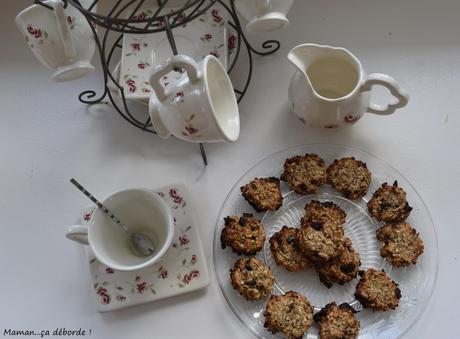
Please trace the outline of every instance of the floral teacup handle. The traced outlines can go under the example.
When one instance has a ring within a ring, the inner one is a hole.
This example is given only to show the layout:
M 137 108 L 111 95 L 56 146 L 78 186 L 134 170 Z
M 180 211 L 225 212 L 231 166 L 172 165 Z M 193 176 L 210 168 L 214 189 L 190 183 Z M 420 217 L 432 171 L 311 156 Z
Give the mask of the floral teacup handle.
M 373 85 L 380 85 L 386 87 L 390 92 L 397 100 L 395 103 L 391 103 L 387 105 L 379 105 L 371 102 L 367 111 L 370 113 L 381 115 L 388 115 L 394 113 L 396 109 L 401 108 L 407 105 L 409 97 L 408 93 L 403 90 L 393 78 L 387 75 L 379 73 L 375 73 L 368 75 L 367 79 L 360 90 L 363 92 L 371 90 Z
M 67 17 L 64 10 L 64 6 L 61 0 L 52 0 L 52 5 L 54 12 L 56 20 L 58 32 L 61 39 L 66 57 L 72 58 L 77 54 L 75 48 L 70 31 L 69 25 L 67 23 Z
M 169 59 L 163 64 L 155 67 L 151 74 L 150 79 L 150 83 L 159 101 L 162 102 L 166 100 L 168 96 L 166 92 L 166 88 L 160 82 L 161 78 L 176 68 L 181 68 L 186 71 L 191 83 L 193 84 L 199 81 L 200 77 L 197 64 L 192 58 L 185 55 L 176 55 Z M 172 84 L 171 88 L 174 88 L 174 84 Z
M 81 244 L 87 245 L 89 244 L 88 239 L 88 230 L 87 226 L 83 225 L 71 225 L 66 232 L 65 236 L 69 239 L 77 242 Z

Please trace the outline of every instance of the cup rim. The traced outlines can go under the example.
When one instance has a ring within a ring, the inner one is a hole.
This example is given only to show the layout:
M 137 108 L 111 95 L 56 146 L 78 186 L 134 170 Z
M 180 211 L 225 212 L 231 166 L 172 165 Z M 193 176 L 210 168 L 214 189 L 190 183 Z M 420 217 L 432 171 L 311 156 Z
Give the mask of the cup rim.
M 240 132 L 240 121 L 238 103 L 236 97 L 231 80 L 225 68 L 222 64 L 216 57 L 212 55 L 207 55 L 203 61 L 203 74 L 204 84 L 206 91 L 206 97 L 213 113 L 212 116 L 216 125 L 224 139 L 229 142 L 234 142 L 238 140 Z M 215 109 L 213 102 L 210 95 L 210 91 L 207 72 L 208 70 L 208 64 L 211 62 L 215 63 L 221 71 L 225 78 L 227 83 L 231 89 L 232 97 L 232 103 L 235 108 L 237 112 L 236 118 L 238 121 L 238 130 L 234 136 L 230 136 L 228 132 L 224 128 L 214 113 Z
M 168 233 L 166 239 L 157 254 L 141 264 L 129 266 L 107 263 L 103 258 L 101 261 L 101 256 L 98 251 L 94 246 L 91 234 L 92 234 L 91 230 L 95 222 L 95 215 L 99 208 L 96 208 L 93 212 L 90 220 L 88 224 L 88 243 L 95 256 L 105 265 L 117 270 L 124 271 L 132 271 L 144 268 L 148 266 L 152 265 L 160 260 L 171 246 L 174 235 L 174 219 L 170 208 L 166 202 L 153 190 L 142 188 L 130 188 L 113 193 L 103 200 L 103 204 L 113 197 L 131 192 L 140 192 L 147 193 L 153 197 L 155 201 L 159 204 L 167 222 L 167 229 Z

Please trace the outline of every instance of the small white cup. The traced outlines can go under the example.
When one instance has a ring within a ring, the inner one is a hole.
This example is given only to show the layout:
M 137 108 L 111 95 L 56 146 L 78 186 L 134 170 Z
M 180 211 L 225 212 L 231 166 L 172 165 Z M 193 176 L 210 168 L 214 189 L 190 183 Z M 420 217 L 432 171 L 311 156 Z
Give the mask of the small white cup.
M 52 79 L 56 81 L 64 81 L 73 80 L 84 76 L 95 69 L 90 63 L 95 51 L 95 42 L 92 30 L 84 16 L 75 8 L 69 4 L 65 10 L 61 0 L 49 0 L 44 2 L 53 7 L 53 11 L 41 5 L 33 5 L 23 10 L 16 16 L 15 21 L 18 28 L 24 35 L 29 46 L 36 58 L 44 65 L 54 71 Z
M 141 189 L 129 189 L 113 194 L 102 203 L 108 208 L 121 220 L 127 225 L 130 231 L 142 233 L 150 237 L 155 245 L 155 253 L 151 256 L 143 258 L 132 254 L 129 234 L 125 232 L 98 208 L 94 210 L 88 225 L 78 225 L 70 226 L 66 233 L 66 237 L 74 241 L 90 246 L 97 259 L 104 264 L 117 270 L 128 271 L 140 269 L 158 262 L 170 247 L 174 233 L 174 223 L 172 214 L 166 202 L 153 191 Z
M 236 0 L 235 3 L 237 9 L 243 17 L 245 17 L 248 22 L 246 26 L 246 30 L 252 33 L 269 32 L 284 28 L 289 24 L 289 20 L 287 19 L 287 15 L 294 1 L 295 0 Z
M 239 109 L 232 84 L 226 70 L 216 57 L 209 55 L 198 63 L 188 56 L 178 55 L 169 59 L 163 64 L 156 67 L 151 74 L 150 82 L 154 91 L 151 95 L 149 105 L 149 111 L 153 126 L 161 138 L 168 138 L 173 135 L 180 139 L 193 143 L 234 142 L 239 138 L 240 128 Z M 165 87 L 160 83 L 161 78 L 178 67 L 183 73 Z

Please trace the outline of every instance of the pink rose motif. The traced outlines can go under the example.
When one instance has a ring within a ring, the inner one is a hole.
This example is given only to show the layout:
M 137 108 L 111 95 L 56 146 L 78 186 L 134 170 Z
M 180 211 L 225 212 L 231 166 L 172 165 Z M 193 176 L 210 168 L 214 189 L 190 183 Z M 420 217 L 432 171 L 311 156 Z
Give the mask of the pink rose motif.
M 217 23 L 220 23 L 223 19 L 220 15 L 218 10 L 217 9 L 213 9 L 211 13 L 214 21 Z
M 344 121 L 349 124 L 353 124 L 357 122 L 359 119 L 359 117 L 352 115 L 354 114 L 349 114 L 344 117 Z
M 156 21 L 151 25 L 157 28 L 162 28 L 164 26 L 164 22 L 161 20 L 157 20 L 159 21 Z
M 168 272 L 162 265 L 159 269 L 159 271 L 158 278 L 165 279 L 168 277 Z
M 182 234 L 179 238 L 179 242 L 181 246 L 183 246 L 187 245 L 190 241 L 190 240 L 187 236 L 186 234 Z
M 144 93 L 149 93 L 152 91 L 147 88 L 143 88 L 141 91 Z
M 91 219 L 92 213 L 93 212 L 88 212 L 84 213 L 83 219 L 86 221 L 89 221 Z
M 193 270 L 186 274 L 185 274 L 182 280 L 182 282 L 186 284 L 190 284 L 190 283 L 194 278 L 198 278 L 200 275 L 199 271 L 197 270 Z
M 140 51 L 140 43 L 136 42 L 135 43 L 131 43 L 131 45 L 130 45 L 132 49 L 136 51 Z
M 67 19 L 67 23 L 70 25 L 72 25 L 74 21 L 74 18 L 70 17 L 72 16 L 67 16 L 66 19 Z
M 115 272 L 112 268 L 108 267 L 107 267 L 105 271 L 107 275 L 108 274 L 114 274 Z
M 109 304 L 111 300 L 110 296 L 108 293 L 107 289 L 103 288 L 104 287 L 99 287 L 96 293 L 101 297 L 101 303 L 105 305 Z
M 127 86 L 128 84 L 128 89 L 130 93 L 132 93 L 136 92 L 136 88 L 137 89 L 135 81 L 132 79 L 128 79 L 126 82 Z
M 179 24 L 184 22 L 186 18 L 187 17 L 183 14 L 178 14 L 175 18 L 176 22 L 179 23 Z M 187 25 L 183 25 L 184 28 Z
M 146 66 L 145 63 L 141 62 L 139 62 L 137 66 L 139 69 L 145 69 Z
M 140 282 L 142 283 L 138 283 L 136 286 L 137 291 L 141 294 L 147 290 L 147 286 L 146 282 Z
M 185 128 L 188 133 L 188 135 L 192 135 L 198 132 L 198 129 L 191 125 L 187 125 Z
M 179 195 L 179 194 L 175 188 L 171 188 L 169 192 L 170 197 L 172 198 L 174 203 L 177 204 L 181 204 L 183 201 L 183 197 Z
M 126 297 L 122 295 L 117 295 L 116 298 L 116 300 L 122 302 L 126 300 Z
M 28 25 L 27 27 L 27 31 L 36 38 L 38 38 L 42 37 L 42 33 L 41 29 L 34 29 L 32 25 Z
M 136 15 L 132 16 L 132 19 L 137 20 L 144 20 L 146 17 L 146 13 L 144 12 L 142 12 L 138 15 Z
M 220 56 L 220 53 L 216 50 L 212 51 L 208 54 L 215 56 L 217 58 L 221 57 Z
M 207 41 L 211 40 L 213 36 L 211 35 L 213 34 L 207 33 L 202 37 L 202 40 Z
M 198 259 L 197 255 L 193 254 L 195 255 L 192 255 L 191 260 L 192 261 L 190 261 L 192 265 L 196 264 L 196 263 Z
M 228 47 L 231 51 L 232 50 L 236 48 L 237 39 L 235 35 L 231 35 L 228 39 Z

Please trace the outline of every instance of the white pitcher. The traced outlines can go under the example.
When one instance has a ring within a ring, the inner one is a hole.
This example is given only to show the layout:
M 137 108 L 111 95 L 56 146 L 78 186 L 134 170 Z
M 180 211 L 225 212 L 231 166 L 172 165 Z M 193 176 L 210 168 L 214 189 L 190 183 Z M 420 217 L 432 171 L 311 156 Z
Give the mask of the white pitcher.
M 387 75 L 379 73 L 366 75 L 360 62 L 355 56 L 346 49 L 312 44 L 303 44 L 292 49 L 287 57 L 297 70 L 291 81 L 289 88 L 289 98 L 290 108 L 302 122 L 311 127 L 336 128 L 353 124 L 357 121 L 367 112 L 382 115 L 388 115 L 394 113 L 396 109 L 403 107 L 408 103 L 408 95 L 397 83 L 394 79 Z M 372 85 L 380 85 L 387 87 L 396 100 L 385 106 L 375 104 L 370 102 Z

